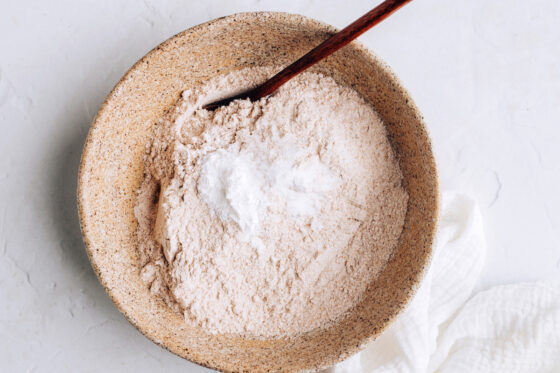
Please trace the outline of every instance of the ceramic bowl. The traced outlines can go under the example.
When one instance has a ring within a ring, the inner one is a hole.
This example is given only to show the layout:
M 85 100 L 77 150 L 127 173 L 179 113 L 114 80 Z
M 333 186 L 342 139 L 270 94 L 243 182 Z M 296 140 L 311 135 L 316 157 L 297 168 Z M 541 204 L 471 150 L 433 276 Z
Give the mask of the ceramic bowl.
M 227 372 L 284 372 L 315 371 L 332 365 L 357 352 L 384 330 L 412 298 L 430 259 L 437 217 L 438 191 L 436 168 L 428 135 L 421 115 L 409 95 L 389 67 L 359 43 L 355 42 L 337 52 L 313 68 L 356 90 L 371 102 L 384 121 L 402 170 L 409 199 L 404 228 L 394 255 L 377 279 L 370 284 L 361 302 L 336 324 L 327 329 L 315 330 L 292 337 L 266 340 L 253 340 L 234 335 L 210 335 L 203 330 L 188 325 L 159 299 L 151 295 L 140 277 L 136 230 L 137 224 L 133 210 L 137 191 L 143 176 L 142 157 L 154 123 L 176 102 L 184 89 L 230 71 L 250 66 L 288 64 L 337 31 L 332 26 L 298 15 L 264 12 L 238 14 L 214 20 L 189 29 L 162 43 L 135 64 L 118 83 L 101 107 L 91 127 L 83 152 L 79 175 L 78 204 L 82 231 L 88 255 L 98 278 L 117 307 L 136 328 L 153 341 L 180 356 L 204 366 Z

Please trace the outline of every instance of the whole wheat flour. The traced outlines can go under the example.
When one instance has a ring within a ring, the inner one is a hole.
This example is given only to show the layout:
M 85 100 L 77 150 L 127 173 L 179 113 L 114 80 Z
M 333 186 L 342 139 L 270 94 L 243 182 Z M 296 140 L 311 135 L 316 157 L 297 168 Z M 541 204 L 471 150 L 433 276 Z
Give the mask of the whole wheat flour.
M 135 212 L 138 222 L 138 237 L 143 279 L 153 293 L 161 297 L 189 323 L 213 333 L 234 333 L 258 338 L 284 336 L 326 326 L 335 321 L 356 305 L 367 286 L 383 268 L 395 247 L 403 227 L 408 197 L 402 185 L 402 175 L 386 134 L 384 125 L 372 107 L 355 91 L 337 84 L 332 78 L 314 73 L 303 73 L 286 84 L 271 96 L 258 101 L 238 100 L 213 112 L 200 109 L 203 104 L 254 86 L 277 70 L 270 68 L 252 68 L 234 72 L 184 92 L 175 107 L 157 122 L 145 156 L 145 178 L 139 191 Z

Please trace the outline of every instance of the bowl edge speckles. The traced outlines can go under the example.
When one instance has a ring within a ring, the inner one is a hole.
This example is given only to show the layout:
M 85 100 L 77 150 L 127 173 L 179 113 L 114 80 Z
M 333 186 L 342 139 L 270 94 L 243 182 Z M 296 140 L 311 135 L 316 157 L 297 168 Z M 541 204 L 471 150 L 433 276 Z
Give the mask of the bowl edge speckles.
M 405 185 L 410 197 L 404 229 L 394 255 L 377 280 L 370 285 L 362 301 L 347 316 L 331 327 L 288 338 L 268 340 L 250 340 L 231 335 L 211 335 L 187 325 L 161 301 L 151 295 L 140 278 L 133 208 L 143 173 L 142 155 L 153 124 L 178 98 L 182 90 L 216 75 L 248 66 L 289 63 L 322 41 L 336 30 L 331 26 L 299 15 L 268 12 L 233 14 L 196 26 L 176 35 L 158 46 L 136 63 L 117 84 L 101 107 L 92 125 L 83 151 L 78 180 L 78 206 L 83 237 L 92 266 L 100 281 L 117 307 L 133 325 L 151 340 L 174 353 L 198 364 L 226 372 L 315 371 L 331 366 L 359 350 L 381 333 L 406 305 L 414 294 L 430 261 L 438 214 L 438 185 L 437 172 L 430 141 L 422 116 L 403 86 L 387 65 L 358 42 L 354 42 L 315 66 L 313 70 L 332 76 L 339 82 L 352 86 L 372 103 L 384 121 L 405 178 Z

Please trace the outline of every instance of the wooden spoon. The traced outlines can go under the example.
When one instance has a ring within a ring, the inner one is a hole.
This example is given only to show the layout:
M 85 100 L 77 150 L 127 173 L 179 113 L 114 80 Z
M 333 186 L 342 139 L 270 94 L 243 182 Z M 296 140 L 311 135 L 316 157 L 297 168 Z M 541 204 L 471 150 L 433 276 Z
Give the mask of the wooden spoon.
M 299 59 L 284 69 L 262 84 L 254 88 L 234 96 L 217 101 L 203 106 L 204 109 L 213 110 L 221 106 L 227 105 L 232 101 L 238 99 L 248 99 L 255 101 L 272 93 L 282 85 L 292 78 L 349 43 L 368 30 L 389 16 L 404 5 L 413 0 L 387 0 L 382 3 L 343 29 L 333 35 Z

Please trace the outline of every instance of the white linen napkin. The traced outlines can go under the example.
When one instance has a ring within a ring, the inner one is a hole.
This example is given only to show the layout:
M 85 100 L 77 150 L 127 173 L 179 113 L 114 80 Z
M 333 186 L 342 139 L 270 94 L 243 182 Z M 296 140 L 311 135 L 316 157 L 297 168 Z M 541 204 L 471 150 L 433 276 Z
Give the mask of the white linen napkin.
M 480 212 L 475 202 L 466 196 L 448 193 L 443 195 L 440 219 L 432 263 L 416 295 L 407 308 L 387 330 L 364 350 L 325 372 L 334 373 L 372 373 L 391 372 L 414 373 L 434 372 L 447 373 L 476 372 L 533 373 L 560 372 L 560 283 L 527 283 L 495 287 L 471 297 L 474 286 L 477 281 L 484 262 L 486 249 Z

